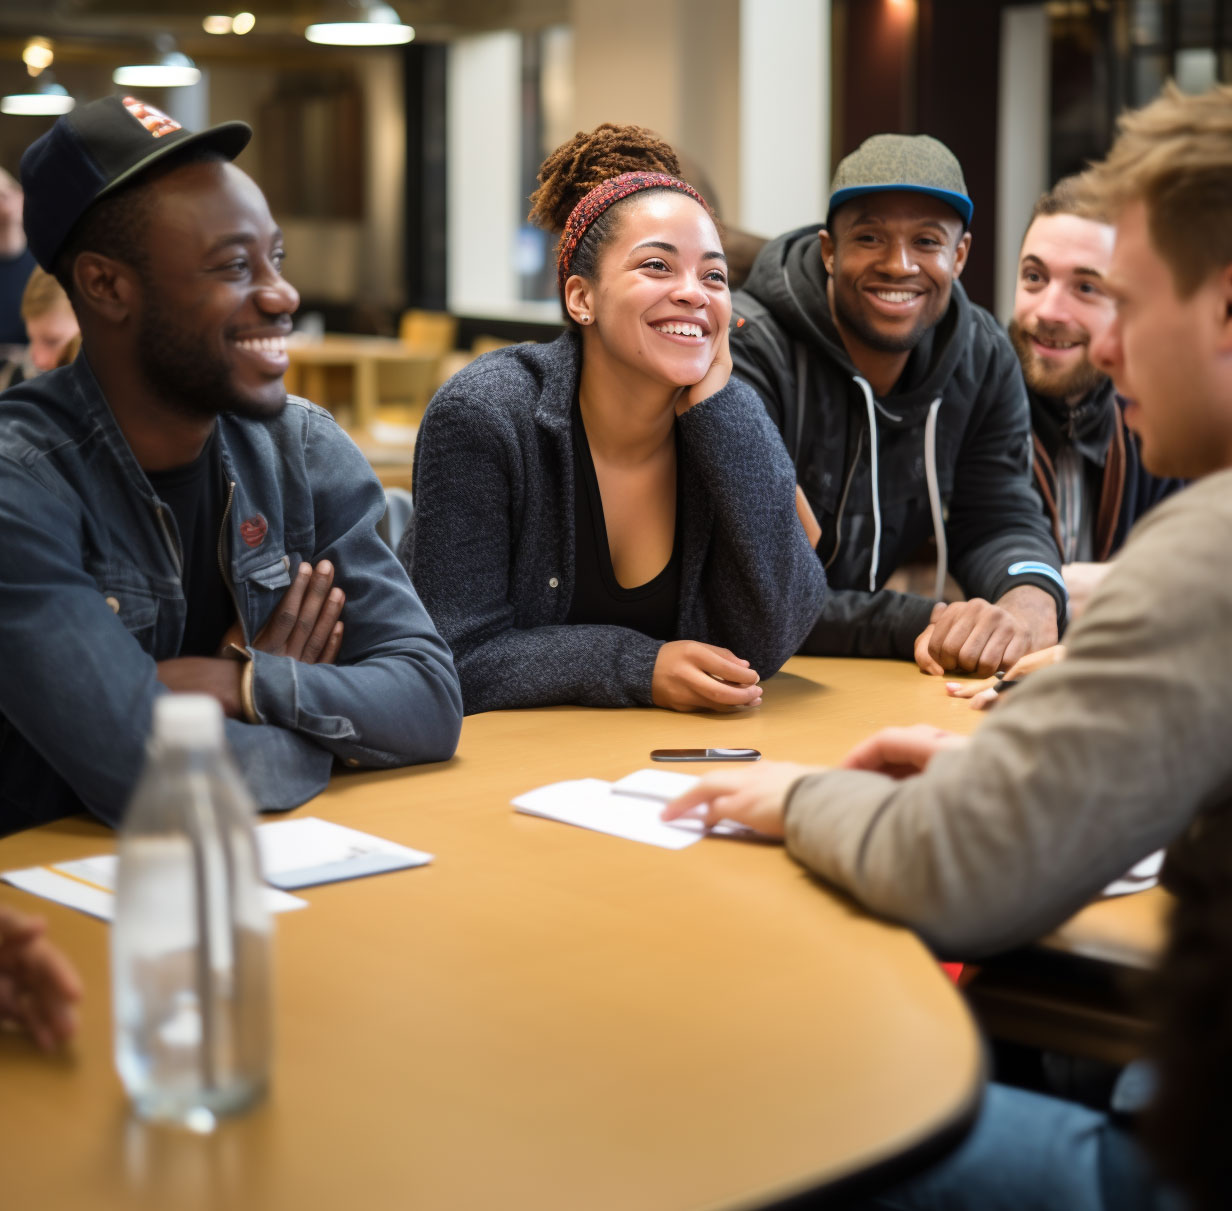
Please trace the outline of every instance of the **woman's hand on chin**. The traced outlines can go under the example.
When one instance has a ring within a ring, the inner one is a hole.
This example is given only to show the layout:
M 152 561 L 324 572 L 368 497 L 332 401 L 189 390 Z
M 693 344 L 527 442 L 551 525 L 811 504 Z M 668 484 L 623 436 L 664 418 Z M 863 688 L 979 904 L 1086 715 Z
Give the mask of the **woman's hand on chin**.
M 681 388 L 676 397 L 675 407 L 677 416 L 681 415 L 695 405 L 707 399 L 727 385 L 732 369 L 732 360 L 729 347 L 729 328 L 724 324 L 715 347 L 715 354 L 708 370 L 699 382 L 689 387 Z
M 659 651 L 652 677 L 652 700 L 656 706 L 682 711 L 705 710 L 732 710 L 759 705 L 763 696 L 758 674 L 744 661 L 727 649 L 696 641 L 672 641 L 664 644 Z

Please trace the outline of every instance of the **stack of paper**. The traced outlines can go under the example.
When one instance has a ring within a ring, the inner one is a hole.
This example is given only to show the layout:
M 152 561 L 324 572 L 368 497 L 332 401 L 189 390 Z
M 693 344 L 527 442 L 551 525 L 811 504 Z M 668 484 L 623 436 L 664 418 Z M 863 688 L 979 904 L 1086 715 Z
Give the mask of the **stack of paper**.
M 668 849 L 682 849 L 695 843 L 705 835 L 756 835 L 753 831 L 728 821 L 706 831 L 700 818 L 692 815 L 669 823 L 660 819 L 663 805 L 696 786 L 699 779 L 695 776 L 644 768 L 614 783 L 591 778 L 559 782 L 524 793 L 513 800 L 514 807 L 521 812 Z
M 308 902 L 276 888 L 299 888 L 422 865 L 432 861 L 432 855 L 313 817 L 261 824 L 255 829 L 265 877 L 275 886 L 267 889 L 267 906 L 270 912 L 283 912 L 306 907 Z M 108 921 L 113 919 L 117 860 L 114 855 L 101 855 L 74 861 L 4 872 L 0 877 L 9 884 Z
M 5 872 L 0 877 L 11 885 L 110 922 L 114 918 L 117 859 L 114 855 L 101 855 L 78 860 Z M 266 888 L 266 907 L 271 913 L 284 912 L 307 907 L 307 901 L 272 888 Z

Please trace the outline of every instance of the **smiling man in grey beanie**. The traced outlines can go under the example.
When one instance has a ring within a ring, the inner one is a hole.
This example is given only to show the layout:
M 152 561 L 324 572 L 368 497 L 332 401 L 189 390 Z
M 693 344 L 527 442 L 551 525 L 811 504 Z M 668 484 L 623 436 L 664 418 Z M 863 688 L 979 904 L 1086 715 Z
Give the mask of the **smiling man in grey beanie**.
M 821 530 L 816 549 L 826 566 L 831 592 L 804 650 L 812 654 L 911 657 L 932 674 L 958 668 L 987 674 L 1057 640 L 1067 600 L 1056 548 L 1032 488 L 1029 413 L 1017 358 L 995 319 L 969 301 L 958 281 L 970 251 L 972 206 L 958 161 L 944 145 L 929 136 L 873 136 L 841 162 L 833 179 L 827 221 L 788 233 L 765 246 L 733 304 L 731 347 L 735 372 L 759 392 L 795 463 L 799 484 Z M 882 587 L 895 569 L 918 554 L 931 537 L 936 543 L 936 583 L 932 599 L 894 592 Z M 969 600 L 947 605 L 940 602 L 946 571 L 952 572 Z

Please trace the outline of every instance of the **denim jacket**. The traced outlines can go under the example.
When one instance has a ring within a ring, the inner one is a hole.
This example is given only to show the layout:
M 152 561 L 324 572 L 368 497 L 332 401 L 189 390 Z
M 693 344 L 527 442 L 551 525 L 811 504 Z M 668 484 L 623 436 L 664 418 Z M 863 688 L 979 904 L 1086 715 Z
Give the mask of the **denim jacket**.
M 142 766 L 154 698 L 165 690 L 156 679 L 156 662 L 177 656 L 186 618 L 176 520 L 155 494 L 127 444 L 84 357 L 0 395 L 0 835 L 86 808 L 109 823 L 118 822 Z M 384 494 L 360 452 L 324 410 L 293 396 L 280 416 L 267 422 L 219 416 L 220 459 L 229 490 L 218 554 L 248 642 L 265 623 L 301 561 L 331 560 L 346 598 L 342 647 L 336 665 L 312 665 L 251 649 L 258 725 L 227 720 L 228 743 L 260 807 L 280 810 L 300 804 L 326 786 L 335 756 L 349 765 L 388 767 L 450 758 L 461 730 L 461 697 L 452 658 L 394 555 L 375 533 L 384 509 Z

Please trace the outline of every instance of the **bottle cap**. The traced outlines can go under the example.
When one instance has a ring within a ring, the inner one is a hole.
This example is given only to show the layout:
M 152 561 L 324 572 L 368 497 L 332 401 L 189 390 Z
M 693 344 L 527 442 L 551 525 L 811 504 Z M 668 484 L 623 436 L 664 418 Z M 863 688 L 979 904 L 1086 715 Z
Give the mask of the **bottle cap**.
M 186 747 L 216 749 L 221 748 L 223 740 L 223 717 L 220 705 L 212 696 L 201 694 L 181 694 L 169 693 L 156 698 L 154 710 L 154 740 L 160 743 Z

